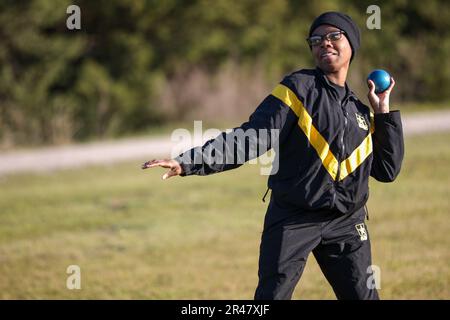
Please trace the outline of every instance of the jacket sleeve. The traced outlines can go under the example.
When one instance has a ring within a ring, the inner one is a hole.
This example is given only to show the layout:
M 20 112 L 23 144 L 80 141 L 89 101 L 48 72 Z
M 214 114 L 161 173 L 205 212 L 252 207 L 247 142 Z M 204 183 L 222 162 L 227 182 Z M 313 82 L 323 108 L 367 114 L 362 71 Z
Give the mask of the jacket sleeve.
M 233 169 L 239 167 L 247 161 L 258 157 L 272 148 L 275 144 L 279 143 L 280 137 L 287 128 L 287 120 L 290 108 L 271 94 L 265 98 L 251 115 L 248 121 L 244 123 L 239 127 L 233 129 L 229 132 L 223 132 L 215 138 L 208 141 L 202 146 L 196 147 L 186 151 L 173 159 L 178 161 L 183 169 L 181 176 L 196 175 L 207 175 Z
M 374 120 L 375 130 L 372 135 L 373 145 L 373 158 L 371 172 L 371 176 L 381 182 L 393 182 L 399 173 L 404 155 L 404 145 L 403 134 L 400 111 L 392 111 L 385 114 L 374 114 Z

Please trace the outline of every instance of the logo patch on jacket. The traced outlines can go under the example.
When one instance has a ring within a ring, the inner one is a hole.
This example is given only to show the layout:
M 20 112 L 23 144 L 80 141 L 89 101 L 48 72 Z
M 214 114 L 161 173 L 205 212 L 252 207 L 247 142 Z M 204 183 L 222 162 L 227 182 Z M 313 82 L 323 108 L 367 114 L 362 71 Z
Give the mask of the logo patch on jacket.
M 360 234 L 360 240 L 363 241 L 367 240 L 368 238 L 364 223 L 359 224 L 355 225 L 356 231 L 357 229 L 359 236 Z
M 355 113 L 356 119 L 359 127 L 365 130 L 368 130 L 368 125 L 364 117 L 361 115 L 357 113 Z

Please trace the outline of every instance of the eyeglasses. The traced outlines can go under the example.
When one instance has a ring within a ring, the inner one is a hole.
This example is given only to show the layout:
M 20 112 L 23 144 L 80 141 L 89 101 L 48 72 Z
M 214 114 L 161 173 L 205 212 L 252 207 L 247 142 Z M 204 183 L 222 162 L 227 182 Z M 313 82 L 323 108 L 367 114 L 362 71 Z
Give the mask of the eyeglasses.
M 332 42 L 338 41 L 343 36 L 341 35 L 346 33 L 345 32 L 341 30 L 339 31 L 337 31 L 331 32 L 322 36 L 312 36 L 306 39 L 309 45 L 312 46 L 317 46 L 321 44 L 324 39 L 325 39 Z

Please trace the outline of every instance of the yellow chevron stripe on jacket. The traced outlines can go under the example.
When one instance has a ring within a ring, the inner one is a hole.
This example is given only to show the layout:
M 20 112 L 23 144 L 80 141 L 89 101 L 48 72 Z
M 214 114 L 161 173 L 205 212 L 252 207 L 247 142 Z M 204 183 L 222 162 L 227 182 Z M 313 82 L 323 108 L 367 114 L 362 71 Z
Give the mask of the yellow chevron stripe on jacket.
M 324 167 L 335 181 L 337 178 L 339 163 L 336 157 L 333 155 L 327 142 L 313 124 L 312 119 L 303 104 L 293 92 L 287 87 L 279 83 L 272 92 L 272 95 L 291 108 L 298 118 L 298 125 L 304 133 L 309 141 L 316 151 Z M 372 152 L 372 143 L 371 134 L 369 134 L 359 146 L 353 151 L 351 155 L 340 164 L 340 169 L 339 180 L 342 180 L 354 171 Z
M 372 153 L 372 143 L 371 134 L 369 134 L 356 149 L 352 152 L 350 156 L 341 163 L 340 170 L 340 180 L 342 180 L 355 170 L 360 164 L 364 162 L 367 157 Z

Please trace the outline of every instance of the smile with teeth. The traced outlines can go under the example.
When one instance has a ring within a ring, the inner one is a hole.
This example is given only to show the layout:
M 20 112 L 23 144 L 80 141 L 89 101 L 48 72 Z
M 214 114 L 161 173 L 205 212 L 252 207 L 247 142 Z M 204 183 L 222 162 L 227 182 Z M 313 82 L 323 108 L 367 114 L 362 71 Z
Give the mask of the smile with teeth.
M 320 57 L 322 58 L 325 57 L 329 56 L 336 55 L 336 53 L 330 52 L 324 52 L 326 53 L 322 53 Z

